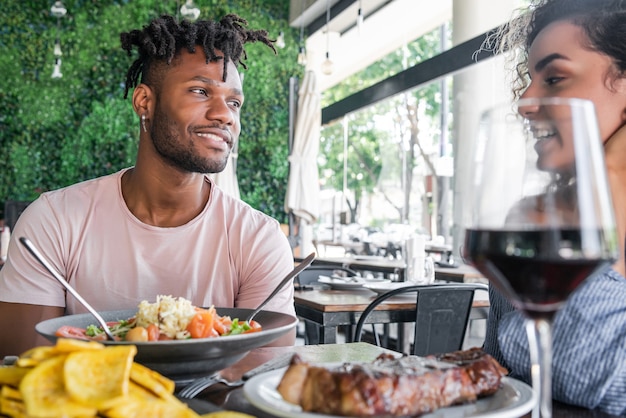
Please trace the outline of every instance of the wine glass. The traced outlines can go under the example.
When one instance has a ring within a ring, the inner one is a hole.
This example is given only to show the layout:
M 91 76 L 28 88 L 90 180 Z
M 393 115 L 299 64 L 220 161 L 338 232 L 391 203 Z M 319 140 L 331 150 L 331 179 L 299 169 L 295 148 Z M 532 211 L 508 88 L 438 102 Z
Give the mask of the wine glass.
M 521 99 L 515 104 L 499 105 L 486 111 L 481 115 L 472 169 L 471 204 L 465 215 L 464 257 L 488 278 L 493 285 L 525 316 L 530 347 L 532 385 L 539 396 L 538 411 L 541 417 L 551 417 L 551 370 L 552 348 L 551 328 L 553 317 L 572 293 L 590 274 L 618 258 L 618 243 L 610 193 L 607 181 L 602 149 L 593 103 L 587 100 L 562 98 Z

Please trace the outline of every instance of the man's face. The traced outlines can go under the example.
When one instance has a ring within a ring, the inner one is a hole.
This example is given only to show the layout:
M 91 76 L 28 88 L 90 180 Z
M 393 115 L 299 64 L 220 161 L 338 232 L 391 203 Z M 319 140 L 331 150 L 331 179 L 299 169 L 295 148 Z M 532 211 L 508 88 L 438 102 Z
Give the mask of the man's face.
M 225 167 L 230 153 L 240 134 L 240 111 L 244 100 L 241 81 L 236 67 L 232 62 L 228 62 L 228 78 L 223 83 L 223 60 L 206 64 L 205 54 L 199 48 L 195 53 L 181 52 L 164 73 L 160 90 L 157 94 L 153 120 L 150 133 L 155 149 L 167 163 L 183 171 L 199 173 L 210 173 L 221 172 Z M 217 55 L 223 55 L 217 51 Z

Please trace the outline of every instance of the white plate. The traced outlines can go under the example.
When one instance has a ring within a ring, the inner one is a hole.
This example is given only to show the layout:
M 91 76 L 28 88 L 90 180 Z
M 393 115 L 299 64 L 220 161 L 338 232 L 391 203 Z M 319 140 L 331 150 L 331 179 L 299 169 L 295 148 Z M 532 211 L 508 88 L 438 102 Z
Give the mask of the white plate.
M 432 413 L 420 416 L 422 418 L 516 418 L 530 411 L 537 402 L 531 387 L 520 381 L 505 376 L 502 380 L 502 386 L 498 392 L 491 396 L 483 398 L 471 404 L 442 408 Z M 337 417 L 315 413 L 303 412 L 299 406 L 286 402 L 278 392 L 276 388 L 287 368 L 282 368 L 255 376 L 246 382 L 243 389 L 244 395 L 251 404 L 264 411 L 279 417 L 294 418 L 335 418 Z
M 363 285 L 363 287 L 372 291 L 380 295 L 393 290 L 404 287 L 416 285 L 414 283 L 406 282 L 393 282 L 389 281 L 382 283 L 368 283 Z M 393 297 L 406 297 L 415 298 L 415 292 L 406 293 L 400 294 Z
M 371 281 L 358 276 L 354 276 L 350 281 L 343 280 L 345 279 L 331 277 L 320 275 L 318 282 L 329 285 L 332 289 L 339 290 L 343 290 L 362 289 L 365 285 L 374 283 L 379 284 L 390 282 L 391 281 L 383 281 L 379 280 Z

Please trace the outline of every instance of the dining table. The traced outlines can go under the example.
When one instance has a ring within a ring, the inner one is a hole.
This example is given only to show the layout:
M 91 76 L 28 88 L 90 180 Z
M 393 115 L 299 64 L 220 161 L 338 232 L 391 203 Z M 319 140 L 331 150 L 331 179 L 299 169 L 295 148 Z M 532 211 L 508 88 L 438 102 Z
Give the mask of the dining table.
M 274 367 L 282 367 L 286 364 L 285 359 L 289 360 L 294 354 L 298 354 L 304 361 L 315 364 L 346 362 L 368 362 L 373 360 L 382 353 L 386 353 L 399 356 L 399 353 L 364 342 L 353 343 L 291 346 L 281 347 L 264 347 L 253 349 L 238 362 L 226 368 L 220 372 L 221 376 L 228 380 L 236 380 L 252 370 L 258 368 L 266 373 L 271 373 Z M 259 418 L 274 418 L 279 416 L 252 404 L 244 392 L 244 387 L 230 387 L 218 383 L 207 388 L 192 400 L 183 399 L 193 408 L 203 413 L 223 410 L 241 412 Z M 553 404 L 553 418 L 615 418 L 615 416 L 596 410 L 591 410 L 564 404 L 556 401 Z M 522 413 L 519 418 L 531 418 L 531 413 Z M 256 379 L 262 378 L 263 373 L 256 375 Z

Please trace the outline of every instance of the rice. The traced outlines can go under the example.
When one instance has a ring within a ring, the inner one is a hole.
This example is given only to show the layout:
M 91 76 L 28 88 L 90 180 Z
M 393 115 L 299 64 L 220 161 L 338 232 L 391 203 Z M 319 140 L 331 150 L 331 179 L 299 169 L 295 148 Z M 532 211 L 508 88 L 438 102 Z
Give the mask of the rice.
M 158 324 L 160 333 L 174 339 L 189 339 L 190 335 L 186 328 L 196 313 L 196 310 L 190 301 L 181 297 L 175 298 L 171 296 L 162 295 L 158 295 L 155 303 L 150 303 L 144 300 L 139 305 L 136 317 L 137 326 L 147 327 L 151 324 Z

